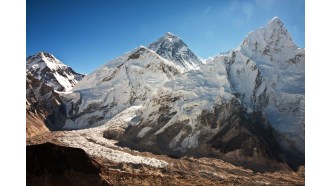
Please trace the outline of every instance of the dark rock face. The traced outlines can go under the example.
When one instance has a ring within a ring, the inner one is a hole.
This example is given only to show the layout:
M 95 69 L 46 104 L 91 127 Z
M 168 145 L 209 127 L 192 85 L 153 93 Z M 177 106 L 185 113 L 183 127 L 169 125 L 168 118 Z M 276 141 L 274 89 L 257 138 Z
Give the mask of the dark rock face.
M 211 147 L 216 149 L 214 155 L 235 165 L 239 165 L 253 170 L 262 172 L 267 171 L 273 171 L 279 169 L 286 168 L 282 159 L 283 154 L 281 149 L 275 139 L 273 134 L 273 130 L 267 122 L 264 115 L 259 112 L 255 112 L 245 117 L 243 113 L 235 112 L 226 120 L 231 122 L 225 122 L 217 134 L 210 139 L 207 143 L 211 145 Z
M 60 96 L 56 91 L 63 91 L 70 87 L 67 87 L 64 82 L 63 86 L 55 76 L 60 76 L 66 80 L 70 85 L 74 85 L 84 77 L 84 75 L 76 73 L 69 67 L 63 64 L 52 55 L 45 52 L 41 52 L 37 54 L 30 56 L 26 59 L 26 135 L 29 137 L 51 130 L 62 130 L 63 127 L 67 118 L 67 109 Z
M 125 130 L 121 128 L 117 128 L 115 129 L 107 130 L 103 132 L 103 137 L 109 139 L 113 139 L 117 140 L 123 135 L 124 131 Z
M 164 130 L 164 132 L 157 135 L 153 135 L 164 125 L 160 125 L 162 122 L 163 124 L 170 119 L 166 120 L 160 121 L 159 125 L 154 126 L 145 136 L 141 138 L 137 137 L 138 134 L 145 125 L 137 126 L 130 126 L 126 129 L 124 133 L 119 139 L 118 145 L 122 146 L 126 146 L 140 151 L 144 151 L 151 152 L 157 154 L 165 154 L 170 156 L 177 157 L 184 156 L 184 153 L 173 149 L 169 147 L 170 143 L 180 130 L 190 130 L 190 126 L 185 126 L 185 123 L 177 123 L 170 127 Z
M 170 108 L 163 103 L 159 110 L 161 114 L 157 122 L 142 121 L 139 125 L 133 126 L 129 126 L 119 140 L 119 145 L 127 146 L 139 150 L 152 152 L 158 154 L 166 154 L 170 156 L 180 157 L 184 156 L 207 157 L 219 158 L 240 166 L 261 172 L 268 171 L 274 171 L 288 168 L 282 160 L 283 154 L 279 146 L 274 137 L 272 128 L 267 122 L 266 118 L 262 113 L 254 112 L 249 114 L 245 113 L 243 107 L 239 102 L 232 100 L 231 102 L 221 105 L 215 105 L 213 109 L 209 110 L 204 110 L 198 118 L 198 129 L 193 129 L 188 125 L 189 120 L 177 122 L 166 128 L 163 132 L 156 134 L 156 132 L 166 124 L 176 113 L 170 113 Z M 196 148 L 189 148 L 185 150 L 180 150 L 180 146 L 186 138 L 196 133 L 192 130 L 199 130 L 198 145 Z M 150 127 L 150 129 L 142 138 L 137 135 L 144 127 Z M 176 145 L 171 145 L 172 140 L 180 133 L 182 134 Z
M 119 145 L 126 146 L 137 149 L 141 151 L 147 151 L 152 152 L 158 154 L 165 154 L 173 156 L 179 156 L 183 154 L 169 147 L 170 143 L 177 134 L 182 130 L 187 130 L 191 132 L 190 126 L 186 126 L 188 120 L 181 122 L 176 123 L 170 127 L 165 129 L 165 131 L 157 135 L 154 134 L 168 123 L 172 117 L 177 113 L 175 112 L 170 112 L 171 104 L 179 99 L 178 97 L 163 96 L 156 100 L 157 104 L 161 104 L 157 112 L 156 110 L 153 114 L 160 114 L 157 120 L 152 121 L 147 118 L 140 118 L 140 116 L 136 116 L 141 120 L 139 125 L 133 126 L 130 125 L 119 139 Z M 150 127 L 150 129 L 146 135 L 142 137 L 138 137 L 139 132 L 145 127 Z
M 200 65 L 203 63 L 202 62 L 188 47 L 180 38 L 176 36 L 171 33 L 167 33 L 167 34 L 155 42 L 151 44 L 150 44 L 148 48 L 154 51 L 159 55 L 165 58 L 166 59 L 174 62 L 180 66 L 185 68 L 187 69 L 191 68 L 190 67 L 186 65 L 188 64 L 195 67 Z
M 100 169 L 99 165 L 92 161 L 90 158 L 82 149 L 60 146 L 50 143 L 45 143 L 38 145 L 31 145 L 26 147 L 27 167 L 27 185 L 87 185 L 85 186 L 94 185 L 102 186 L 105 185 L 109 185 L 100 177 Z
M 36 78 L 27 70 L 26 79 L 26 104 L 27 126 L 27 133 L 29 129 L 29 125 L 34 125 L 34 123 L 40 123 L 40 121 L 44 122 L 45 126 L 50 130 L 60 130 L 63 126 L 65 122 L 66 118 L 66 110 L 64 105 L 60 98 L 59 94 L 54 91 L 53 88 L 47 85 L 40 80 Z
M 141 53 L 145 52 L 147 50 L 144 48 L 139 48 L 136 52 L 130 55 L 127 60 L 136 59 L 138 59 L 139 58 Z

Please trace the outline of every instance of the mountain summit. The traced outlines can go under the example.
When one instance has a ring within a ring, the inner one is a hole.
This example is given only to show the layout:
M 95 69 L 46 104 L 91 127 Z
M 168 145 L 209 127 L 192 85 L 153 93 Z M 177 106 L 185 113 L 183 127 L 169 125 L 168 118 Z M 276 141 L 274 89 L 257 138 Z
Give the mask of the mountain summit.
M 252 56 L 256 58 L 260 58 L 264 59 L 265 57 L 273 55 L 278 56 L 286 56 L 293 52 L 298 48 L 296 44 L 292 41 L 292 39 L 290 34 L 287 30 L 283 23 L 278 17 L 275 17 L 269 21 L 266 26 L 260 28 L 254 31 L 249 33 L 245 39 L 239 47 L 243 53 L 249 56 Z
M 26 59 L 26 69 L 32 73 L 35 77 L 48 85 L 54 88 L 54 90 L 61 91 L 67 91 L 71 89 L 76 83 L 84 77 L 84 75 L 75 72 L 69 66 L 65 65 L 60 61 L 53 55 L 49 53 L 44 52 L 40 52 L 36 54 L 31 56 Z
M 76 111 L 69 115 L 70 119 L 66 123 L 65 128 L 72 129 L 77 129 L 91 126 L 92 125 L 102 125 L 121 112 L 133 106 L 139 106 L 148 101 L 150 97 L 157 93 L 157 90 L 162 87 L 164 83 L 172 79 L 180 73 L 175 62 L 169 61 L 160 56 L 153 51 L 143 46 L 137 48 L 107 63 L 85 77 L 73 88 L 73 93 L 67 97 L 73 101 L 70 104 L 74 107 L 71 109 L 77 108 Z
M 200 65 L 204 64 L 203 63 L 188 47 L 180 38 L 172 33 L 168 32 L 163 36 L 164 37 L 159 38 L 156 42 L 152 43 L 148 46 L 148 48 L 154 51 L 159 55 L 168 60 L 171 61 L 175 62 L 179 67 L 179 68 L 182 72 L 199 69 Z
M 200 156 L 217 158 L 258 171 L 284 169 L 289 165 L 293 167 L 304 164 L 305 124 L 305 93 L 304 89 L 305 77 L 305 50 L 297 47 L 280 19 L 275 17 L 264 26 L 248 34 L 244 41 L 237 48 L 209 59 L 205 64 L 198 58 L 178 36 L 169 32 L 147 47 L 142 46 L 134 49 L 101 66 L 76 84 L 68 84 L 72 87 L 72 92 L 60 93 L 62 103 L 58 104 L 66 115 L 62 117 L 62 129 L 78 129 L 95 127 L 93 134 L 107 138 L 119 140 L 119 144 L 139 150 L 176 156 Z M 60 77 L 75 77 L 75 75 L 68 76 L 63 65 L 50 54 L 41 53 L 27 59 L 27 67 L 38 79 L 42 79 L 50 85 L 61 84 Z M 78 147 L 84 144 L 78 143 Z
M 304 163 L 304 108 L 304 77 L 305 51 L 294 44 L 282 21 L 275 17 L 265 26 L 249 33 L 246 38 L 239 47 L 227 53 L 216 56 L 208 61 L 197 70 L 192 70 L 184 73 L 165 83 L 164 85 L 150 101 L 144 104 L 136 118 L 140 118 L 138 126 L 133 122 L 126 130 L 121 139 L 122 144 L 142 150 L 149 150 L 157 153 L 161 152 L 178 156 L 183 155 L 202 154 L 206 156 L 211 154 L 236 164 L 244 165 L 253 169 L 275 165 L 273 160 L 286 162 L 293 166 L 292 162 Z M 176 44 L 184 43 L 177 36 L 168 33 L 157 41 L 148 47 L 167 58 L 174 56 L 181 56 L 180 50 L 176 50 Z M 287 159 L 281 159 L 283 151 L 287 154 Z M 175 57 L 171 60 L 178 62 Z M 185 44 L 182 48 L 186 48 Z

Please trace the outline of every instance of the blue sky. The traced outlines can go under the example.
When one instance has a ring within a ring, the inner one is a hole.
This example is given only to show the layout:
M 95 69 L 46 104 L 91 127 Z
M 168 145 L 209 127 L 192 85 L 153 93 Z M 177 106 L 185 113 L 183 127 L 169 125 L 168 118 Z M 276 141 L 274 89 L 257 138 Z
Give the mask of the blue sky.
M 237 47 L 243 40 L 248 33 L 264 25 L 276 15 L 281 19 L 292 36 L 294 42 L 300 47 L 305 48 L 305 0 L 221 0 L 168 0 L 164 1 L 156 0 L 69 0 L 26 0 L 26 57 L 42 50 L 53 54 L 64 63 L 72 67 L 75 71 L 88 74 L 103 64 L 141 45 L 146 46 L 161 37 L 167 32 L 171 32 L 180 37 L 196 55 L 205 58 L 210 57 Z

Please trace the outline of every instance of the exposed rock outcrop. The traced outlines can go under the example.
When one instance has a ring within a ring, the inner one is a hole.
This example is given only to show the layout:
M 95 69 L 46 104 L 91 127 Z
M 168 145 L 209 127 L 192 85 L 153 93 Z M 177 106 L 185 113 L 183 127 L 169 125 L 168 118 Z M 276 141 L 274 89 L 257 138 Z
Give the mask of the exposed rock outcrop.
M 66 110 L 64 105 L 58 93 L 55 92 L 52 87 L 48 86 L 40 80 L 36 78 L 27 70 L 26 73 L 26 133 L 27 137 L 29 137 L 44 132 L 51 130 L 61 130 L 66 120 Z
M 38 54 L 27 57 L 26 62 L 26 67 L 34 76 L 36 78 L 40 80 L 47 85 L 54 88 L 54 90 L 59 91 L 67 91 L 71 89 L 76 83 L 82 79 L 85 75 L 77 73 L 70 67 L 64 64 L 56 58 L 52 54 L 44 52 L 39 52 Z

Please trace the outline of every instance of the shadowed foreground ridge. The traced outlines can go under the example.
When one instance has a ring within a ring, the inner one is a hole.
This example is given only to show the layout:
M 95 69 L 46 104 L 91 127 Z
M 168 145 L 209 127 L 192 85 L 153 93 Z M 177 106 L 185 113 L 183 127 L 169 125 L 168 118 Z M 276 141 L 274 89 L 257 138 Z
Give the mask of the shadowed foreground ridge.
M 66 147 L 47 142 L 42 144 L 36 145 L 31 145 L 26 147 L 27 159 L 27 185 L 94 185 L 98 185 L 100 186 L 107 185 L 105 181 L 101 179 L 100 172 L 100 166 L 91 160 L 84 150 L 78 148 Z
M 140 152 L 132 150 L 128 148 L 120 148 L 114 144 L 117 142 L 111 140 L 106 143 L 102 143 L 102 134 L 97 134 L 97 128 L 77 131 L 63 131 L 46 133 L 32 137 L 27 139 L 27 164 L 27 185 L 98 185 L 106 184 L 113 185 L 187 185 L 285 185 L 304 185 L 304 166 L 300 167 L 297 172 L 286 170 L 275 172 L 271 172 L 257 173 L 239 166 L 236 166 L 216 158 L 198 158 L 190 157 L 172 158 L 165 155 L 157 155 L 147 152 Z M 167 162 L 166 167 L 157 167 L 145 161 L 139 162 L 127 162 L 127 157 L 139 157 L 145 160 L 153 158 L 159 161 Z M 82 149 L 62 147 L 66 146 L 68 141 L 75 143 L 83 144 Z M 105 155 L 118 154 L 119 152 L 123 155 L 115 157 L 124 158 L 123 160 L 105 158 Z M 80 152 L 90 154 L 93 152 L 91 157 L 81 156 Z M 107 183 L 99 182 L 101 176 Z M 79 157 L 75 156 L 74 154 L 80 154 Z M 63 163 L 59 161 L 59 155 Z M 55 161 L 49 161 L 51 157 Z M 31 145 L 33 144 L 42 144 L 40 145 Z M 93 136 L 95 140 L 91 140 Z M 72 149 L 75 153 L 71 153 Z M 62 173 L 64 169 L 65 174 Z M 94 183 L 90 184 L 93 180 Z

